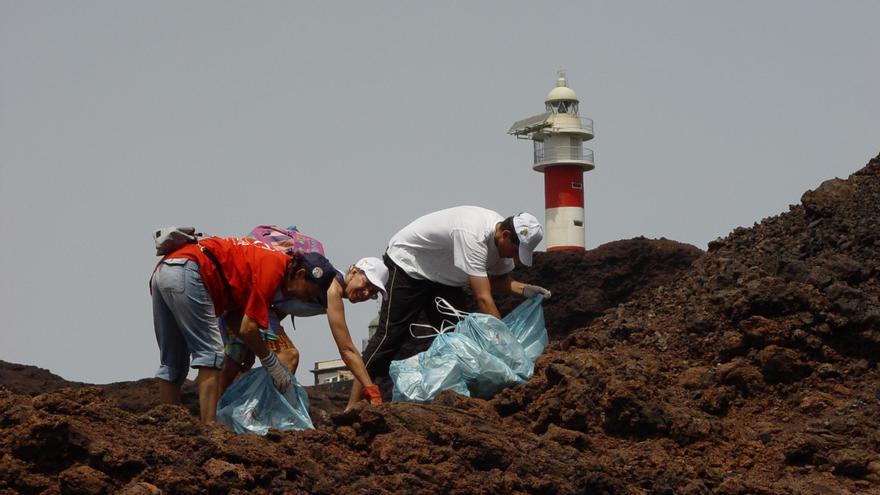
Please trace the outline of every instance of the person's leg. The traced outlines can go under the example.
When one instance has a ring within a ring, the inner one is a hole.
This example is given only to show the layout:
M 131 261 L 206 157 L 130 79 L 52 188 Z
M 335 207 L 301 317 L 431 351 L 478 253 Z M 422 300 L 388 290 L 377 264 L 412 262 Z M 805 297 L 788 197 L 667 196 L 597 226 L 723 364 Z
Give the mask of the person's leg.
M 240 318 L 235 315 L 231 317 L 227 314 L 217 320 L 221 329 L 221 333 L 224 343 L 224 359 L 222 371 L 219 380 L 219 384 L 218 397 L 221 397 L 227 388 L 235 381 L 239 374 L 250 369 L 253 363 L 253 353 L 249 351 L 243 341 L 233 334 L 231 330 L 231 325 L 240 325 Z
M 164 404 L 180 404 L 181 400 L 181 385 L 175 382 L 171 382 L 160 379 L 159 383 L 160 397 L 160 402 Z
M 224 358 L 223 366 L 219 380 L 219 384 L 218 397 L 221 397 L 225 391 L 235 380 L 243 368 L 234 360 L 227 355 Z
M 298 349 L 291 347 L 293 348 L 286 349 L 277 353 L 277 357 L 280 362 L 290 369 L 291 373 L 295 373 L 299 363 L 300 355 Z
M 291 373 L 295 373 L 298 366 L 300 356 L 298 350 L 289 338 L 283 329 L 279 324 L 272 333 L 275 340 L 266 340 L 266 346 L 275 352 L 279 361 L 290 369 Z
M 198 265 L 190 260 L 185 266 L 185 292 L 179 297 L 173 298 L 173 303 L 169 302 L 177 322 L 192 356 L 192 367 L 199 369 L 198 384 L 201 418 L 207 423 L 215 420 L 220 381 L 219 376 L 224 360 L 222 339 L 217 317 L 214 313 L 214 305 L 198 271 Z
M 201 367 L 198 371 L 196 382 L 198 390 L 200 409 L 200 418 L 203 423 L 207 423 L 216 421 L 216 410 L 219 394 L 219 384 L 220 370 L 215 368 Z
M 385 262 L 389 269 L 389 281 L 386 286 L 387 294 L 381 305 L 378 330 L 370 339 L 363 353 L 363 360 L 370 377 L 374 379 L 388 375 L 388 368 L 397 351 L 409 334 L 409 325 L 415 321 L 422 309 L 424 300 L 427 296 L 427 282 L 411 278 L 385 255 Z M 363 391 L 360 382 L 354 380 L 347 409 L 360 400 Z
M 155 334 L 160 354 L 160 367 L 155 376 L 159 379 L 159 393 L 161 402 L 167 404 L 180 404 L 180 398 L 181 386 L 186 377 L 186 373 L 189 366 L 189 350 L 185 340 L 167 300 L 173 299 L 176 294 L 182 294 L 184 287 L 184 276 L 182 264 L 169 264 L 161 263 L 151 279 L 152 302 Z M 172 263 L 177 260 L 168 260 Z

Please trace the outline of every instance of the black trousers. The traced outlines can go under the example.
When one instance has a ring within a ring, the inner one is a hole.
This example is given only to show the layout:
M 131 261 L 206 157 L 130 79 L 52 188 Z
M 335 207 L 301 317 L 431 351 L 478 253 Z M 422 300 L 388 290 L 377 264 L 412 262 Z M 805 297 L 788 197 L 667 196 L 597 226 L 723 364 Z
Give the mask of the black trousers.
M 398 352 L 411 336 L 409 326 L 418 320 L 420 313 L 424 313 L 431 325 L 439 329 L 444 319 L 453 321 L 454 318 L 442 315 L 436 310 L 435 297 L 442 297 L 455 307 L 460 309 L 465 307 L 465 295 L 462 287 L 453 287 L 425 280 L 416 279 L 409 276 L 385 254 L 383 258 L 389 272 L 387 296 L 383 301 L 380 312 L 378 329 L 368 342 L 362 356 L 367 370 L 372 379 L 387 376 L 390 363 L 393 359 L 402 359 L 409 356 L 397 356 Z

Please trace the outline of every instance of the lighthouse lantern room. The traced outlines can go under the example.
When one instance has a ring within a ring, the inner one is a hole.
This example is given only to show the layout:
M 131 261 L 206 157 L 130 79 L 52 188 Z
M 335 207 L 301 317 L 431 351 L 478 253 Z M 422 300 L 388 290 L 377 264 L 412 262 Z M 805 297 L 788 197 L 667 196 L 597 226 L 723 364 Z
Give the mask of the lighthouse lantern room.
M 548 251 L 563 250 L 583 250 L 585 245 L 583 173 L 595 168 L 592 150 L 583 147 L 583 142 L 593 139 L 593 123 L 591 119 L 581 117 L 579 113 L 579 101 L 574 91 L 568 87 L 565 73 L 561 70 L 555 86 L 545 98 L 545 112 L 513 123 L 508 133 L 522 139 L 532 140 L 534 146 L 533 169 L 544 174 L 545 206 L 545 237 Z

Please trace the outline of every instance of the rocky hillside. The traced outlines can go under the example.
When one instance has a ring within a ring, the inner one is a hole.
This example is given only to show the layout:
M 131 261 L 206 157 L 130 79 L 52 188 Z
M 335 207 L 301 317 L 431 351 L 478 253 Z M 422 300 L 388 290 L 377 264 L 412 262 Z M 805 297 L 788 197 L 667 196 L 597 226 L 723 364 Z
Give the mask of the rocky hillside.
M 270 433 L 267 437 L 237 436 L 218 426 L 202 427 L 186 408 L 126 402 L 123 389 L 143 398 L 155 395 L 151 381 L 99 386 L 18 388 L 16 374 L 0 366 L 0 493 L 384 493 L 723 494 L 880 493 L 880 372 L 877 361 L 880 340 L 880 156 L 846 180 L 828 180 L 788 211 L 712 243 L 706 253 L 671 241 L 639 239 L 610 244 L 585 253 L 546 253 L 523 277 L 555 290 L 545 309 L 552 342 L 537 364 L 534 379 L 486 401 L 445 393 L 433 405 L 389 404 L 360 407 L 348 414 L 338 412 L 344 392 L 311 390 L 316 430 L 299 433 Z M 31 368 L 20 368 L 30 381 L 40 379 Z

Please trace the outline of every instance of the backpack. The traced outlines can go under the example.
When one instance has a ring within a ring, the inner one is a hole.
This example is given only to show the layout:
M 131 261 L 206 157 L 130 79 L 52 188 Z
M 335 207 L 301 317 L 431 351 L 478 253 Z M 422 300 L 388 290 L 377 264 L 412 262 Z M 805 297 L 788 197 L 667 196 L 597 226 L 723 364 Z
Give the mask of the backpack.
M 200 238 L 205 236 L 204 234 L 196 232 L 194 227 L 183 227 L 171 226 L 156 230 L 153 234 L 157 256 L 164 256 L 189 243 L 197 243 Z
M 285 229 L 274 225 L 259 225 L 252 230 L 250 236 L 268 245 L 274 249 L 289 255 L 296 253 L 307 253 L 312 252 L 324 255 L 324 248 L 320 241 L 299 232 L 296 226 L 290 226 Z M 319 302 L 307 302 L 292 300 L 287 300 L 273 306 L 277 310 L 284 314 L 290 314 L 292 323 L 295 316 L 310 316 L 326 312 L 326 295 L 322 299 L 319 295 Z
M 303 234 L 299 232 L 296 226 L 291 226 L 285 229 L 274 225 L 261 225 L 256 227 L 252 230 L 250 235 L 254 238 L 268 245 L 274 249 L 285 253 L 289 255 L 296 253 L 306 253 L 313 252 L 324 255 L 324 249 L 321 242 L 309 236 Z
M 198 240 L 206 236 L 202 233 L 196 232 L 194 227 L 182 227 L 172 226 L 159 229 L 153 232 L 155 247 L 157 256 L 165 256 L 190 243 L 198 244 Z M 214 265 L 228 295 L 231 297 L 232 289 L 223 271 L 221 264 L 215 255 L 204 246 L 200 246 L 201 250 L 209 259 Z M 154 269 L 158 268 L 158 263 Z

